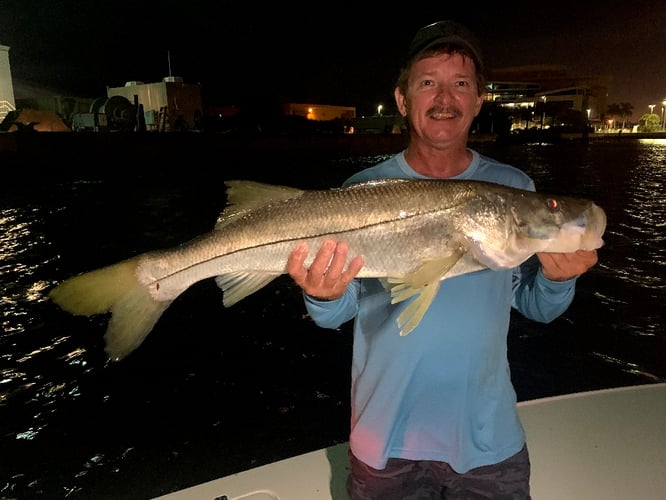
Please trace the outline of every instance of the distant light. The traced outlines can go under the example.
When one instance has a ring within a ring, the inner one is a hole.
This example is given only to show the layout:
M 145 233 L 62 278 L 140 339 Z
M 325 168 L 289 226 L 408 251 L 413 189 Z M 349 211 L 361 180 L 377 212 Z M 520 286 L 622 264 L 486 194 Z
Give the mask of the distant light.
M 382 116 L 383 105 L 381 104 L 380 103 L 377 107 L 377 114 L 380 116 Z

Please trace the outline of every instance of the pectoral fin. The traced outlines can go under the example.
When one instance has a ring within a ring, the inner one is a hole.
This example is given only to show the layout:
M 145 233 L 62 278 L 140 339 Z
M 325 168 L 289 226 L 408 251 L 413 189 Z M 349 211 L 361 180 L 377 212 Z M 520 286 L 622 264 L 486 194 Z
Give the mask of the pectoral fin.
M 413 273 L 402 278 L 388 278 L 388 283 L 393 285 L 390 290 L 391 297 L 394 304 L 405 300 L 415 295 L 419 296 L 403 310 L 397 319 L 401 337 L 409 334 L 419 323 L 432 302 L 440 286 L 440 281 L 462 256 L 464 251 L 461 247 L 445 257 L 424 262 L 422 266 Z
M 279 276 L 279 274 L 253 273 L 240 272 L 236 273 L 230 273 L 214 277 L 217 284 L 224 292 L 223 301 L 224 307 L 229 307 L 262 288 Z

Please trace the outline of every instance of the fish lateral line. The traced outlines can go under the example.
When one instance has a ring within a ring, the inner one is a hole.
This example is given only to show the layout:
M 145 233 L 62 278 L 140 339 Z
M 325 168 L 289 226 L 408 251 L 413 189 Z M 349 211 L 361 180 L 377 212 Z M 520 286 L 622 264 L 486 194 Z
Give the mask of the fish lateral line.
M 160 277 L 145 281 L 145 285 L 157 285 L 159 281 L 170 278 L 189 271 L 202 265 L 208 264 L 220 258 L 229 257 L 245 252 L 253 250 L 258 250 L 276 245 L 284 244 L 292 242 L 296 244 L 305 241 L 328 237 L 344 241 L 344 238 L 337 238 L 343 235 L 378 227 L 396 222 L 407 221 L 416 217 L 421 217 L 443 211 L 441 209 L 431 210 L 411 213 L 407 215 L 397 217 L 368 224 L 355 226 L 351 228 L 330 231 L 269 241 L 232 250 L 222 254 L 210 257 L 182 267 Z M 205 236 L 196 238 L 190 241 L 193 246 L 211 237 L 216 236 L 218 232 L 214 231 L 209 233 Z M 165 249 L 143 255 L 152 256 L 158 256 L 163 253 L 168 253 L 173 249 Z M 184 250 L 188 246 L 187 242 L 184 246 L 174 247 L 174 249 Z M 245 270 L 241 272 L 263 273 L 261 271 Z

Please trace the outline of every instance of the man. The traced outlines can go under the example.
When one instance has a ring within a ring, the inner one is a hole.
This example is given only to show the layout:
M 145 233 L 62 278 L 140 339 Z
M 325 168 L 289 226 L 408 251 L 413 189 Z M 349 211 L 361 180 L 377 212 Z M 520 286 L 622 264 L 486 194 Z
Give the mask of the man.
M 356 256 L 345 269 L 348 248 L 344 241 L 327 241 L 322 245 L 308 270 L 303 266 L 309 250 L 305 244 L 296 248 L 288 261 L 288 272 L 304 292 L 307 310 L 319 327 L 334 328 L 355 317 L 352 370 L 349 496 L 353 499 L 391 499 L 466 498 L 529 499 L 530 463 L 523 430 L 518 417 L 507 357 L 507 334 L 512 306 L 535 321 L 549 322 L 564 312 L 573 300 L 576 278 L 598 262 L 594 250 L 565 254 L 540 254 L 512 271 L 485 270 L 445 280 L 419 326 L 406 337 L 399 336 L 395 319 L 406 303 L 390 304 L 390 296 L 376 279 L 354 279 L 363 265 L 362 256 Z M 467 29 L 451 21 L 441 21 L 419 29 L 410 45 L 407 60 L 399 76 L 394 94 L 399 112 L 405 117 L 410 137 L 406 150 L 375 166 L 354 174 L 345 184 L 387 177 L 476 179 L 534 191 L 534 182 L 522 171 L 478 154 L 467 147 L 468 131 L 486 96 L 483 62 L 477 42 Z

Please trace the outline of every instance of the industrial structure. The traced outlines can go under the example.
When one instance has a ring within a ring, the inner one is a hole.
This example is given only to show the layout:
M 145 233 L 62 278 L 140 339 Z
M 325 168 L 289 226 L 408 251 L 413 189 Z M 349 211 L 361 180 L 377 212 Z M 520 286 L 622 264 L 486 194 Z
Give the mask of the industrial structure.
M 183 83 L 182 78 L 170 76 L 157 83 L 145 83 L 137 81 L 129 81 L 122 87 L 108 87 L 107 96 L 97 99 L 92 103 L 89 111 L 85 113 L 75 113 L 72 117 L 72 129 L 76 131 L 86 130 L 103 131 L 157 131 L 164 132 L 175 131 L 198 130 L 202 129 L 203 107 L 200 85 Z

